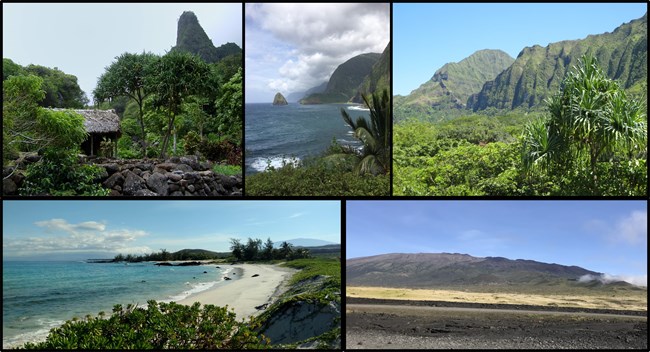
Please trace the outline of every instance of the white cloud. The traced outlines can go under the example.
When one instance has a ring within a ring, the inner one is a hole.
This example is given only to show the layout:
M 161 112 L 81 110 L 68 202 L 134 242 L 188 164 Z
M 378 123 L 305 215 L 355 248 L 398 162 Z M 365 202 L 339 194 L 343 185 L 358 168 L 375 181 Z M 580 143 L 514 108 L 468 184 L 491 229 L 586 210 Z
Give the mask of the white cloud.
M 298 213 L 291 214 L 288 218 L 295 218 L 303 216 L 306 213 L 302 212 L 298 212 Z
M 647 275 L 609 275 L 611 274 L 595 275 L 588 274 L 582 276 L 577 280 L 580 282 L 588 282 L 592 281 L 597 280 L 604 284 L 607 284 L 618 281 L 624 281 L 637 286 L 642 286 L 647 287 Z
M 636 244 L 647 241 L 647 213 L 642 211 L 633 211 L 630 215 L 621 220 L 617 223 L 615 231 L 613 234 L 614 237 L 624 242 L 631 244 Z
M 647 212 L 635 210 L 630 213 L 613 224 L 597 219 L 591 220 L 585 223 L 584 228 L 588 231 L 597 233 L 611 241 L 625 244 L 634 245 L 648 242 L 647 241 Z
M 71 232 L 75 233 L 81 231 L 104 231 L 105 227 L 105 224 L 93 221 L 89 221 L 76 224 L 69 224 L 66 220 L 62 219 L 50 219 L 52 220 L 40 221 L 34 223 L 40 227 L 44 227 L 51 231 L 62 230 L 67 232 Z
M 246 74 L 257 75 L 257 68 L 264 72 L 267 67 L 273 67 L 275 72 L 271 75 L 265 72 L 267 85 L 267 89 L 287 93 L 306 90 L 327 80 L 338 65 L 357 55 L 370 52 L 381 53 L 387 45 L 390 37 L 390 5 L 386 3 L 382 4 L 274 4 L 246 4 L 246 54 L 247 66 L 251 67 Z M 254 60 L 255 66 L 247 64 Z
M 63 219 L 51 219 L 35 222 L 36 226 L 44 228 L 51 236 L 44 236 L 25 238 L 6 238 L 3 245 L 3 251 L 13 256 L 29 255 L 60 252 L 81 252 L 98 251 L 132 253 L 143 253 L 150 250 L 145 246 L 128 246 L 139 238 L 147 235 L 146 231 L 124 229 L 106 230 L 106 224 L 94 221 L 90 221 L 73 224 Z

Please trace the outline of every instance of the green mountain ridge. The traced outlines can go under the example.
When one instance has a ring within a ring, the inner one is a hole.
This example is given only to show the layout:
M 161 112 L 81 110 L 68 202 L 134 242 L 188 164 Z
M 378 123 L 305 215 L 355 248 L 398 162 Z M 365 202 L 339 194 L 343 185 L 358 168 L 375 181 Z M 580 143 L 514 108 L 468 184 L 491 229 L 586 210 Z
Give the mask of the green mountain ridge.
M 215 48 L 211 40 L 199 23 L 198 19 L 194 13 L 190 11 L 184 11 L 178 21 L 177 39 L 176 44 L 171 50 L 188 52 L 196 55 L 202 58 L 206 63 L 214 63 L 219 61 L 227 56 L 231 55 L 242 54 L 242 49 L 234 43 L 227 43 Z
M 487 81 L 480 92 L 469 97 L 466 106 L 474 111 L 484 110 L 491 107 L 499 109 L 534 108 L 557 91 L 568 69 L 577 63 L 579 58 L 585 54 L 594 55 L 609 77 L 619 81 L 625 89 L 636 95 L 645 94 L 647 83 L 647 12 L 643 17 L 623 24 L 610 33 L 592 35 L 580 40 L 569 40 L 552 43 L 545 47 L 537 45 L 524 48 L 512 65 L 499 74 L 494 80 Z
M 379 59 L 373 66 L 372 70 L 368 76 L 366 76 L 362 84 L 358 87 L 355 96 L 349 101 L 356 103 L 363 103 L 362 95 L 367 95 L 387 89 L 390 95 L 391 89 L 391 78 L 390 74 L 391 70 L 391 60 L 392 50 L 391 43 L 389 42 Z
M 366 76 L 372 72 L 373 65 L 380 59 L 381 54 L 377 53 L 366 53 L 354 57 L 339 65 L 332 74 L 328 82 L 327 87 L 323 93 L 314 93 L 300 100 L 300 104 L 344 103 L 348 102 L 356 93 L 357 89 L 363 82 Z
M 400 120 L 414 114 L 434 115 L 439 111 L 453 109 L 464 109 L 468 98 L 473 94 L 479 92 L 486 81 L 493 79 L 500 73 L 512 64 L 515 60 L 506 53 L 500 50 L 485 49 L 476 52 L 457 63 L 447 63 L 435 72 L 432 78 L 406 96 L 398 96 L 394 97 L 395 113 L 395 119 Z

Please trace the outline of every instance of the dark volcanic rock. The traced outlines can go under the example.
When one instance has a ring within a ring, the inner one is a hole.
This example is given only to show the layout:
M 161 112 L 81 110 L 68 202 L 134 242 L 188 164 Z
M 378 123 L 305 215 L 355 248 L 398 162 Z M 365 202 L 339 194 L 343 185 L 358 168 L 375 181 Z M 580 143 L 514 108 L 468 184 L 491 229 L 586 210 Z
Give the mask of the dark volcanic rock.
M 123 193 L 126 195 L 135 195 L 136 192 L 146 187 L 145 181 L 130 170 L 126 170 L 123 174 L 125 177 L 123 188 Z
M 153 173 L 146 181 L 147 186 L 156 193 L 161 196 L 168 196 L 168 189 L 167 176 L 159 173 Z
M 122 186 L 124 182 L 124 177 L 121 173 L 117 172 L 115 172 L 102 184 L 107 188 L 112 189 L 117 185 Z

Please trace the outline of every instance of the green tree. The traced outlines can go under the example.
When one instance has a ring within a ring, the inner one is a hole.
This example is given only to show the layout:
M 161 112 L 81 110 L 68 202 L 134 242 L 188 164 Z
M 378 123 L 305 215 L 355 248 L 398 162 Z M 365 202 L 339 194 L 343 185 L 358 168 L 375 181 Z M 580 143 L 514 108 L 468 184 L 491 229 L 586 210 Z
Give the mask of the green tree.
M 262 258 L 266 260 L 270 260 L 273 259 L 273 243 L 269 237 L 265 243 L 263 249 L 262 254 Z
M 151 53 L 137 54 L 125 53 L 118 57 L 116 57 L 116 61 L 112 63 L 100 77 L 96 89 L 92 92 L 96 103 L 100 103 L 108 99 L 114 99 L 125 96 L 134 100 L 138 105 L 139 111 L 138 120 L 140 127 L 140 136 L 143 153 L 146 157 L 147 149 L 143 107 L 144 101 L 150 93 L 146 88 L 145 81 L 148 67 L 154 63 L 158 57 Z
M 241 143 L 242 135 L 243 105 L 242 72 L 240 67 L 237 72 L 230 79 L 221 89 L 221 95 L 215 102 L 217 113 L 216 119 L 218 126 L 218 131 L 227 136 L 238 144 Z
M 34 117 L 39 108 L 37 103 L 44 98 L 45 92 L 41 89 L 42 79 L 36 76 L 31 75 L 29 76 L 13 76 L 8 80 L 3 82 L 3 165 L 9 159 L 14 157 L 21 144 L 36 144 L 37 142 L 32 135 L 33 128 L 35 121 Z
M 84 93 L 78 85 L 77 77 L 63 72 L 57 68 L 50 68 L 38 65 L 29 65 L 24 69 L 27 74 L 33 74 L 43 78 L 43 88 L 46 94 L 44 99 L 39 105 L 46 107 L 71 108 L 82 108 L 89 102 Z
M 260 239 L 256 239 L 248 238 L 247 244 L 245 246 L 243 250 L 243 254 L 244 260 L 251 260 L 251 261 L 259 259 L 259 253 L 262 245 L 262 241 Z
M 280 258 L 278 259 L 290 259 L 293 254 L 294 248 L 292 247 L 294 246 L 289 243 L 285 241 L 283 241 L 280 246 L 279 251 Z
M 390 168 L 390 144 L 391 126 L 390 99 L 387 90 L 383 90 L 381 97 L 377 94 L 372 95 L 372 105 L 366 96 L 363 96 L 364 103 L 370 108 L 370 121 L 362 117 L 357 118 L 356 123 L 344 109 L 340 109 L 343 119 L 352 129 L 356 138 L 362 141 L 363 145 L 360 151 L 347 148 L 347 152 L 354 155 L 357 160 L 355 168 L 356 172 L 360 174 L 364 174 L 369 173 L 374 175 L 381 174 L 386 174 Z
M 589 179 L 588 190 L 593 196 L 603 193 L 599 184 L 599 163 L 616 163 L 622 160 L 630 160 L 647 153 L 647 121 L 644 107 L 642 103 L 633 99 L 628 99 L 625 92 L 617 82 L 608 78 L 593 57 L 587 55 L 582 57 L 578 65 L 568 72 L 563 82 L 560 92 L 547 101 L 549 116 L 546 120 L 531 122 L 524 130 L 523 161 L 525 168 L 529 171 L 540 168 L 550 172 L 559 178 L 566 177 L 568 172 L 581 165 L 588 165 Z
M 38 106 L 38 102 L 43 99 L 44 93 L 42 86 L 43 80 L 33 75 L 26 76 L 12 76 L 3 83 L 3 159 L 16 147 L 24 150 L 39 151 L 45 148 L 56 148 L 60 150 L 74 148 L 81 144 L 87 135 L 83 123 L 83 117 L 77 113 L 62 110 L 58 111 L 48 110 Z
M 154 95 L 154 106 L 167 110 L 167 120 L 165 134 L 163 138 L 160 155 L 161 158 L 165 158 L 169 142 L 170 137 L 174 129 L 176 117 L 182 112 L 181 108 L 183 103 L 188 97 L 201 92 L 204 84 L 203 80 L 209 73 L 209 68 L 201 59 L 191 54 L 174 51 L 168 53 L 159 60 L 150 66 L 150 71 L 147 75 L 146 84 L 148 88 Z
M 12 60 L 7 58 L 3 58 L 3 82 L 7 79 L 12 76 L 23 75 L 25 74 L 24 70 L 22 66 L 13 62 Z
M 230 239 L 231 245 L 230 250 L 231 248 L 232 253 L 236 260 L 242 260 L 243 258 L 243 254 L 244 246 L 239 239 L 232 238 Z

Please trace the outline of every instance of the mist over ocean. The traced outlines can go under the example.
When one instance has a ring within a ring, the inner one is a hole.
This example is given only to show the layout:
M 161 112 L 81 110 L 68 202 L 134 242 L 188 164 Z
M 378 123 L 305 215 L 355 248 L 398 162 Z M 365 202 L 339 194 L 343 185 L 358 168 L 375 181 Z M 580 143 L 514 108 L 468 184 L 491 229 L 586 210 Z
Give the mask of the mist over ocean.
M 153 262 L 139 263 L 87 263 L 79 261 L 32 261 L 4 261 L 3 266 L 3 349 L 30 341 L 44 340 L 49 330 L 76 316 L 82 318 L 89 313 L 94 316 L 100 311 L 104 311 L 108 316 L 112 311 L 112 307 L 116 304 L 126 305 L 130 303 L 145 307 L 147 300 L 154 299 L 158 301 L 176 301 L 219 284 L 224 284 L 223 278 L 226 268 L 219 269 L 214 265 L 190 266 L 155 266 Z
M 274 167 L 281 166 L 283 160 L 295 157 L 301 160 L 308 156 L 317 156 L 327 149 L 334 137 L 342 145 L 361 146 L 360 142 L 353 138 L 351 129 L 342 119 L 340 109 L 345 108 L 354 121 L 359 116 L 369 117 L 369 111 L 357 105 L 343 104 L 332 104 L 302 105 L 294 102 L 284 106 L 274 106 L 269 103 L 255 103 L 245 105 L 245 173 L 249 174 L 263 171 L 267 168 L 269 159 Z

